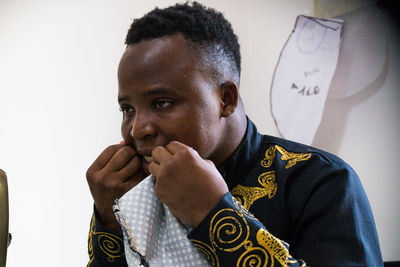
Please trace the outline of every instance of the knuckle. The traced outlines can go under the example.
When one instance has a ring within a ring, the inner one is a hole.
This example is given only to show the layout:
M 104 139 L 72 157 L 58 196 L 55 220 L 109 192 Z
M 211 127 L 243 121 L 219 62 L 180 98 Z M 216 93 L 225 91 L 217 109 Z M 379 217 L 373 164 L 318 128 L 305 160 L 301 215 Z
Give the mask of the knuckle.
M 135 155 L 136 153 L 133 149 L 133 148 L 129 146 L 125 146 L 123 147 L 119 150 L 122 155 L 126 157 L 131 157 Z
M 159 146 L 155 147 L 152 151 L 152 155 L 156 155 L 160 153 L 162 151 L 163 147 L 162 146 Z
M 168 145 L 175 146 L 179 144 L 179 142 L 177 141 L 170 141 Z
M 122 145 L 113 144 L 115 145 L 111 145 L 106 148 L 103 152 L 102 154 L 108 154 L 108 153 L 117 151 L 121 146 Z
M 86 178 L 89 183 L 94 183 L 98 182 L 99 179 L 101 179 L 99 176 L 98 172 L 97 172 L 91 168 L 89 168 L 86 173 Z
M 216 166 L 213 161 L 209 160 L 207 160 L 207 162 L 211 167 L 212 168 L 216 169 Z
M 104 170 L 103 170 L 93 173 L 92 178 L 92 182 L 94 185 L 95 186 L 101 188 L 111 188 L 115 180 L 112 174 L 109 173 Z
M 117 172 L 121 175 L 129 175 L 133 173 L 133 174 L 140 170 L 141 166 L 141 162 L 139 158 L 140 157 L 135 156 L 124 168 Z
M 187 161 L 188 160 L 193 160 L 195 158 L 195 154 L 193 149 L 190 147 L 185 147 L 177 152 L 176 154 L 180 160 L 184 160 L 183 159 Z
M 141 164 L 141 159 L 140 157 L 135 155 L 131 161 L 130 164 L 134 166 L 134 167 L 138 167 L 138 168 L 142 166 L 140 166 Z
M 93 178 L 94 172 L 92 168 L 90 167 L 86 172 L 86 179 L 89 181 L 93 180 Z
M 193 155 L 193 151 L 195 151 L 190 147 L 186 147 L 181 150 L 186 154 L 184 155 L 192 156 Z

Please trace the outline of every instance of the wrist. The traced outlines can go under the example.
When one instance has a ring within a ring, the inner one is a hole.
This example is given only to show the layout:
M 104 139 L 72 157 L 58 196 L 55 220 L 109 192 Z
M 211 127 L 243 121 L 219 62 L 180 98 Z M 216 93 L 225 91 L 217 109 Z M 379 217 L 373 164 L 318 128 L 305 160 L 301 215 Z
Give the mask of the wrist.
M 98 222 L 105 228 L 115 233 L 120 233 L 121 229 L 119 224 L 116 219 L 113 211 L 111 207 L 101 209 L 94 205 L 94 210 L 95 216 Z

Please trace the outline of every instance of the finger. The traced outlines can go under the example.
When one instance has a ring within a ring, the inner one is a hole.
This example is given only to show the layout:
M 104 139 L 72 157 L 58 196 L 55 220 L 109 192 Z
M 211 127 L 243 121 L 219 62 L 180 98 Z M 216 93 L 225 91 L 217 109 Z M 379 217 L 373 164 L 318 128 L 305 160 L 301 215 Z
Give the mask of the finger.
M 141 169 L 140 171 L 131 176 L 122 183 L 122 189 L 124 192 L 125 193 L 142 181 L 142 180 L 146 178 L 147 176 Z
M 189 149 L 188 148 L 192 149 L 192 148 L 184 144 L 177 141 L 172 141 L 165 147 L 171 154 L 174 154 L 178 151 L 185 149 Z
M 153 161 L 149 166 L 149 172 L 157 178 L 158 174 L 159 174 L 160 164 L 157 164 L 159 163 Z
M 118 177 L 121 177 L 123 182 L 124 181 L 131 179 L 129 178 L 131 177 L 141 170 L 141 158 L 138 156 L 136 155 L 131 158 L 131 159 L 123 168 L 118 171 Z
M 136 151 L 131 147 L 129 146 L 124 146 L 118 150 L 112 157 L 105 167 L 106 168 L 112 171 L 118 171 L 122 169 L 135 155 L 137 155 Z
M 124 146 L 120 144 L 118 145 L 112 145 L 106 148 L 98 157 L 93 163 L 90 167 L 94 170 L 100 170 L 104 168 L 113 156 L 119 149 L 123 147 Z
M 160 163 L 165 161 L 169 159 L 172 155 L 167 149 L 161 146 L 157 146 L 159 147 L 154 148 L 152 152 L 152 157 L 154 162 Z
M 205 160 L 207 164 L 211 165 L 212 167 L 216 168 L 216 167 L 213 161 L 207 159 Z
M 120 198 L 121 197 L 126 193 L 140 182 L 140 181 L 144 179 L 140 177 L 133 177 L 133 178 L 128 180 L 122 184 L 121 190 L 119 195 L 116 197 Z

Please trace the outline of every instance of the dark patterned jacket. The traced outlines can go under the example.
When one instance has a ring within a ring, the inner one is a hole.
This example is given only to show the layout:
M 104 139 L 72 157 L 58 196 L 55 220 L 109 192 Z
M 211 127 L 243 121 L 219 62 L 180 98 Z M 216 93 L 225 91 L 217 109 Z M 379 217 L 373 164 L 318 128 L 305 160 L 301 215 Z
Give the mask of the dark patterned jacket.
M 230 190 L 201 223 L 188 236 L 189 240 L 201 251 L 213 266 L 360 266 L 383 266 L 374 220 L 366 195 L 356 174 L 346 163 L 332 154 L 307 146 L 279 138 L 259 134 L 254 124 L 248 119 L 247 131 L 244 139 L 234 153 L 218 168 Z M 106 231 L 93 215 L 89 236 L 89 267 L 108 266 L 127 266 L 124 255 L 122 235 Z

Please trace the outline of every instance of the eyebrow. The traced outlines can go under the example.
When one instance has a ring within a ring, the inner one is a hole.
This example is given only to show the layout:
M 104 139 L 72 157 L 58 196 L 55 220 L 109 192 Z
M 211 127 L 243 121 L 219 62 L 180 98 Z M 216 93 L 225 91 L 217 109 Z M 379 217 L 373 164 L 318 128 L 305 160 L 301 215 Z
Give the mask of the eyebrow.
M 148 96 L 165 95 L 176 95 L 178 94 L 176 90 L 169 88 L 164 87 L 160 87 L 160 88 L 151 89 L 144 93 L 144 96 Z M 123 96 L 122 97 L 118 97 L 118 102 L 120 103 L 124 101 L 128 101 L 129 99 L 129 97 Z
M 174 89 L 163 87 L 159 87 L 161 88 L 156 88 L 148 91 L 143 94 L 146 96 L 162 95 L 171 94 L 177 94 L 177 93 Z
M 118 103 L 120 103 L 128 100 L 130 98 L 126 97 L 118 97 Z

